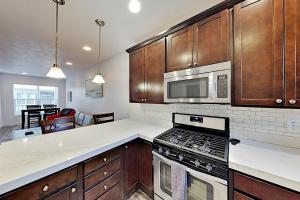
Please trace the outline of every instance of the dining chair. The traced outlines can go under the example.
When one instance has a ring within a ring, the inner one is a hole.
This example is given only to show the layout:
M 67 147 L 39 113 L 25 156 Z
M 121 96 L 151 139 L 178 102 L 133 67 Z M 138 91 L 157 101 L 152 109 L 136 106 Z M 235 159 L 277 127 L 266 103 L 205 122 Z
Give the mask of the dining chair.
M 41 111 L 37 111 L 37 110 L 42 108 L 41 107 L 40 105 L 27 105 L 26 107 L 28 111 L 27 120 L 27 127 L 30 128 L 31 124 L 35 124 L 33 125 L 39 124 L 39 122 L 41 119 Z
M 57 113 L 57 109 L 56 111 L 57 105 L 53 104 L 44 104 L 43 107 L 44 109 L 48 109 L 46 110 L 45 110 L 43 118 L 44 120 L 49 116 L 58 114 Z
M 105 113 L 103 114 L 97 114 L 93 115 L 94 123 L 97 124 L 101 124 L 110 122 L 114 121 L 114 113 Z
M 49 120 L 42 120 L 41 119 L 40 124 L 42 131 L 42 133 L 45 134 L 57 132 L 67 130 L 76 128 L 75 127 L 75 117 L 73 116 L 69 116 L 71 117 L 63 117 L 55 119 Z

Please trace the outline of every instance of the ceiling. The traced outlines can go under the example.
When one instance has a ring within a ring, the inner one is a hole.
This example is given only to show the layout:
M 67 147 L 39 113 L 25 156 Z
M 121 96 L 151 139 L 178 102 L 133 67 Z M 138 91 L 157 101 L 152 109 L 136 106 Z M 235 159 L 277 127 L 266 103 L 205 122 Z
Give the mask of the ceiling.
M 96 65 L 97 55 L 97 46 L 98 28 L 94 22 L 97 17 L 103 19 L 106 23 L 102 33 L 102 61 L 110 58 L 116 55 L 135 44 L 161 32 L 178 23 L 200 12 L 221 2 L 223 0 L 140 0 L 142 7 L 141 12 L 137 14 L 130 13 L 128 9 L 128 4 L 129 0 L 66 0 L 66 4 L 60 7 L 60 19 L 59 32 L 60 36 L 59 51 L 59 60 L 62 68 L 66 68 L 87 69 Z M 55 14 L 55 3 L 51 0 L 2 0 L 0 4 L 0 72 L 9 73 L 20 74 L 24 72 L 37 76 L 45 76 L 54 61 Z M 91 46 L 93 50 L 89 53 L 81 49 L 85 45 Z M 72 62 L 74 66 L 65 66 L 66 61 Z

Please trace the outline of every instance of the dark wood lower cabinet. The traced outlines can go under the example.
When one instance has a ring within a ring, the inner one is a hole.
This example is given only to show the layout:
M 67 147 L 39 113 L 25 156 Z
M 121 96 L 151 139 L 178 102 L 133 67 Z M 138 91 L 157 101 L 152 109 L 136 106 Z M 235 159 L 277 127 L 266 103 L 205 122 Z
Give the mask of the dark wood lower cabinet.
M 139 139 L 138 139 L 101 154 L 76 165 L 51 175 L 3 195 L 0 196 L 0 200 L 38 200 L 42 199 L 49 200 L 116 200 L 126 199 L 138 189 L 141 189 L 150 196 L 153 197 L 152 157 L 152 144 Z
M 300 194 L 296 192 L 291 191 L 282 187 L 260 180 L 255 178 L 235 171 L 231 171 L 230 181 L 231 181 L 229 190 L 231 194 L 229 194 L 230 198 L 230 200 L 244 200 L 258 200 L 256 199 L 263 200 L 300 200 Z
M 144 141 L 140 141 L 139 146 L 139 183 L 141 188 L 148 196 L 153 197 L 153 175 L 152 156 L 152 144 L 148 142 Z

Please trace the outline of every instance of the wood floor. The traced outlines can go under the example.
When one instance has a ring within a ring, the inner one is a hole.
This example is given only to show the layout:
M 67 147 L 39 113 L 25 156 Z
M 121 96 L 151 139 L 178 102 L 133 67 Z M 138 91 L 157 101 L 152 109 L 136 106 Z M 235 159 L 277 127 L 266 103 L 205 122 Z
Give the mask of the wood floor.
M 151 198 L 146 195 L 143 191 L 139 190 L 131 196 L 128 200 L 151 200 Z

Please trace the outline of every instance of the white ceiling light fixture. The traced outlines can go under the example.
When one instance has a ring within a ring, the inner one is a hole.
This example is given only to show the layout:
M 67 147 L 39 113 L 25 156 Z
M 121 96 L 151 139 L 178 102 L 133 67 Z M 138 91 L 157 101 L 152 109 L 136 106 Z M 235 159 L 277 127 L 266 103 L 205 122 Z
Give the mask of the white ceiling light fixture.
M 71 62 L 67 62 L 64 64 L 71 66 L 74 64 Z
M 139 0 L 130 0 L 128 8 L 129 8 L 129 9 L 132 13 L 136 13 L 140 12 L 141 8 L 141 4 Z
M 83 50 L 87 51 L 91 51 L 93 49 L 89 46 L 83 46 Z
M 20 73 L 23 75 L 28 75 L 28 73 L 24 72 Z
M 58 13 L 58 9 L 59 5 L 64 5 L 65 3 L 65 1 L 63 0 L 53 0 L 56 4 L 56 32 L 55 49 L 55 65 L 54 63 L 50 70 L 47 74 L 47 76 L 51 78 L 62 79 L 66 78 L 66 77 L 62 70 L 58 65 L 58 20 L 59 16 Z
M 101 29 L 104 25 L 105 27 L 105 22 L 99 19 L 94 20 L 99 27 L 99 36 L 98 43 L 99 41 L 98 57 L 98 65 L 99 69 L 98 69 L 99 71 L 98 72 L 93 79 L 93 82 L 98 84 L 102 84 L 105 83 L 103 76 L 101 74 L 101 70 L 100 72 L 101 63 L 100 65 L 101 61 Z

